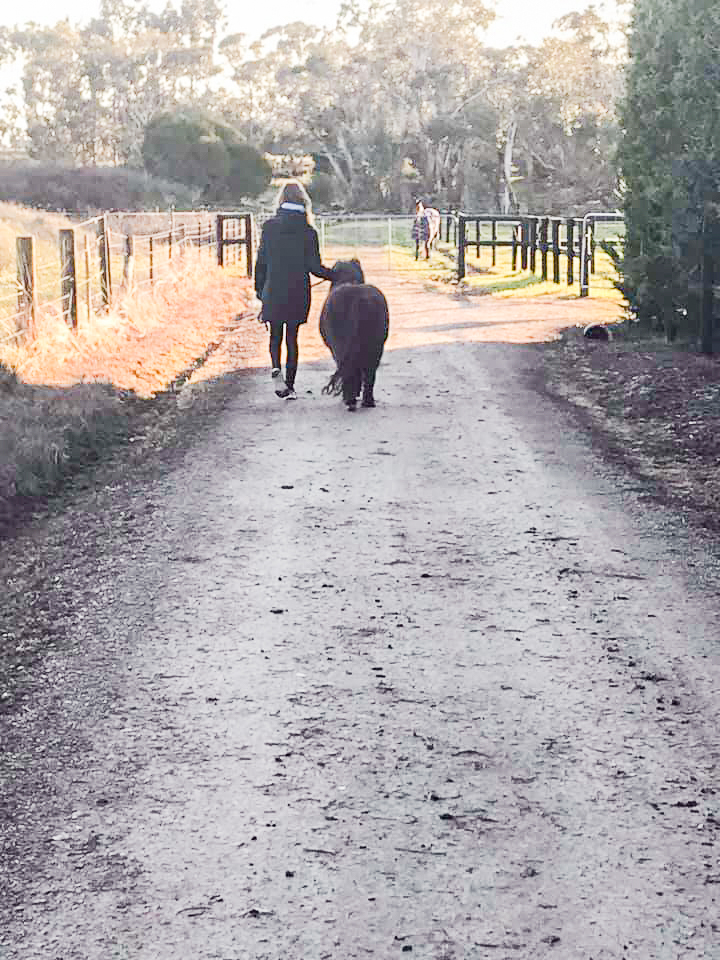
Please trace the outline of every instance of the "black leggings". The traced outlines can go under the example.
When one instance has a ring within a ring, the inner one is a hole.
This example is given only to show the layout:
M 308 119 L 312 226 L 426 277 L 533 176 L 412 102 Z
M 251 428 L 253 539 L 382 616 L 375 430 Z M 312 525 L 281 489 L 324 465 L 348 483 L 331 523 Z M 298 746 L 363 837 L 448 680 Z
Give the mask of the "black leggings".
M 270 336 L 270 355 L 273 368 L 281 368 L 281 350 L 283 338 L 285 332 L 286 354 L 287 352 L 285 381 L 289 387 L 293 387 L 297 370 L 299 353 L 298 348 L 298 335 L 299 325 L 293 324 L 280 323 L 272 326 Z

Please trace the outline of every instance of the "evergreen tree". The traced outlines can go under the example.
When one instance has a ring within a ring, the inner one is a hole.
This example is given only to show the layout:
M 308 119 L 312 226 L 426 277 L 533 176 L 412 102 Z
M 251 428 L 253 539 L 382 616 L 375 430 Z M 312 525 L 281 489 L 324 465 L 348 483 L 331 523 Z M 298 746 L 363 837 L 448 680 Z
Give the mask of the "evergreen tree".
M 692 329 L 696 314 L 699 249 L 704 215 L 717 200 L 720 175 L 720 62 L 716 54 L 720 43 L 720 9 L 714 0 L 636 0 L 628 41 L 629 55 L 625 96 L 620 110 L 623 135 L 619 151 L 627 229 L 623 265 L 623 289 L 639 321 L 662 324 L 670 338 L 686 316 Z

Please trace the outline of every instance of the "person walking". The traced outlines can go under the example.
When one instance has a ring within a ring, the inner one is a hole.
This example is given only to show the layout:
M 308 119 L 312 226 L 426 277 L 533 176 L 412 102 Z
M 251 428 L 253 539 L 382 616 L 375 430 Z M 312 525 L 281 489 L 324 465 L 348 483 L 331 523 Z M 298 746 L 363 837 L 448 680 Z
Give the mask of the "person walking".
M 311 200 L 300 181 L 292 180 L 285 183 L 278 195 L 276 214 L 263 225 L 255 269 L 255 291 L 262 304 L 261 318 L 270 328 L 270 352 L 275 393 L 281 398 L 296 399 L 294 387 L 298 363 L 298 329 L 307 321 L 311 300 L 309 273 L 332 282 L 334 273 L 321 263 L 317 233 L 312 225 Z M 285 379 L 282 378 L 281 357 L 283 337 L 285 341 L 286 357 Z

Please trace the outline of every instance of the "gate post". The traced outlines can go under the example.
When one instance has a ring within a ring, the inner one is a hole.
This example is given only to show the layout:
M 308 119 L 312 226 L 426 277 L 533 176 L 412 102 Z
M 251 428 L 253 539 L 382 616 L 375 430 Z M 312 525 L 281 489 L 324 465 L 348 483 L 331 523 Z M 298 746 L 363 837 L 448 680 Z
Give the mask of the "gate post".
M 465 255 L 466 227 L 466 221 L 464 216 L 460 215 L 458 217 L 458 267 L 457 272 L 458 280 L 462 280 L 465 276 L 466 272 Z
M 548 235 L 549 217 L 542 217 L 540 225 L 540 239 L 541 261 L 541 277 L 542 281 L 547 281 L 548 277 Z
M 566 245 L 567 267 L 567 285 L 572 286 L 574 282 L 574 258 L 575 254 L 574 247 L 574 219 L 569 217 L 566 221 Z
M 558 285 L 560 284 L 560 220 L 553 217 L 552 224 L 552 233 L 553 273 L 553 282 Z
M 534 275 L 536 271 L 537 239 L 537 217 L 533 217 L 530 221 L 530 270 Z
M 217 263 L 219 267 L 224 267 L 224 216 L 220 214 L 216 216 L 216 245 Z
M 245 214 L 244 219 L 245 242 L 246 256 L 246 274 L 248 278 L 252 278 L 254 274 L 254 260 L 253 237 L 253 214 Z

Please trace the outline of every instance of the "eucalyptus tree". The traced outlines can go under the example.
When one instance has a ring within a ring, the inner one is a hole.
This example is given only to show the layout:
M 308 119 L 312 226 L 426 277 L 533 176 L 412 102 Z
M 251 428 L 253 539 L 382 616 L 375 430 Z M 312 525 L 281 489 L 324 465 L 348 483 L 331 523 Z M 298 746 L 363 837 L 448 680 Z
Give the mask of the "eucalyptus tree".
M 144 6 L 124 0 L 100 0 L 99 16 L 80 28 L 65 20 L 46 28 L 32 24 L 11 31 L 11 39 L 23 60 L 23 91 L 27 126 L 33 153 L 44 160 L 92 165 L 98 163 L 139 163 L 144 128 L 155 113 L 186 99 L 202 100 L 207 94 L 209 82 L 218 72 L 213 48 L 223 23 L 221 8 L 212 0 L 184 0 L 178 11 L 168 6 L 162 14 L 154 14 Z

